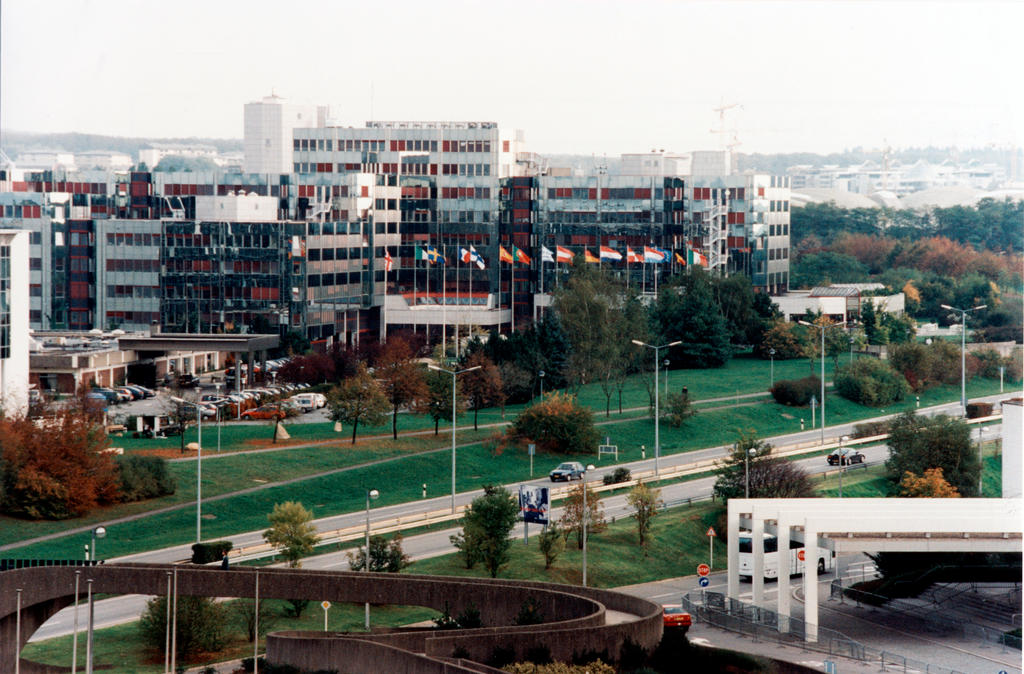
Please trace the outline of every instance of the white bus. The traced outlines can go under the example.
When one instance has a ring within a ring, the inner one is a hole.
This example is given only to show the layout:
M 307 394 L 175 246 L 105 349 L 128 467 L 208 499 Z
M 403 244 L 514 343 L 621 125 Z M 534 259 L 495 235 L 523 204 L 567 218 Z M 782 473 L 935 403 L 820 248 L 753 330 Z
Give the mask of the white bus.
M 778 549 L 778 538 L 774 535 L 765 532 L 764 537 L 763 574 L 765 579 L 778 579 L 780 555 Z M 754 566 L 751 531 L 741 531 L 739 541 L 739 574 L 741 578 L 748 579 L 752 578 Z M 803 574 L 805 566 L 805 561 L 799 558 L 804 554 L 804 548 L 802 543 L 791 538 L 788 554 L 790 576 Z M 818 547 L 817 571 L 820 575 L 834 568 L 835 552 Z

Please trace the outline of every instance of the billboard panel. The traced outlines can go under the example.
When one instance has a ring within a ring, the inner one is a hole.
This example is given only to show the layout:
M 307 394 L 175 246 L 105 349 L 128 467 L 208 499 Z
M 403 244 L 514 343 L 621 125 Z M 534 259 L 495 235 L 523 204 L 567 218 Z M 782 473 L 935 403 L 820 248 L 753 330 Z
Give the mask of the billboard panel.
M 548 486 L 520 485 L 519 494 L 519 504 L 524 522 L 548 525 L 548 515 L 550 503 Z

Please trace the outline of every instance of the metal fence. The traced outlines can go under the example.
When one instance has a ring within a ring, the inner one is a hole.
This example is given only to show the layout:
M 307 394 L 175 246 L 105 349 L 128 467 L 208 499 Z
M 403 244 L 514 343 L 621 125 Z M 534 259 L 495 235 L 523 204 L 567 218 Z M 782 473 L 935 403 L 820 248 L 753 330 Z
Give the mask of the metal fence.
M 699 597 L 691 597 L 689 592 L 682 597 L 683 606 L 695 620 L 738 633 L 750 635 L 755 642 L 771 642 L 848 658 L 867 664 L 879 666 L 879 671 L 922 671 L 931 674 L 966 674 L 959 671 L 908 658 L 897 653 L 876 649 L 856 641 L 834 630 L 818 627 L 816 642 L 806 642 L 807 624 L 800 618 L 779 616 L 776 612 L 727 597 L 722 593 L 702 591 Z

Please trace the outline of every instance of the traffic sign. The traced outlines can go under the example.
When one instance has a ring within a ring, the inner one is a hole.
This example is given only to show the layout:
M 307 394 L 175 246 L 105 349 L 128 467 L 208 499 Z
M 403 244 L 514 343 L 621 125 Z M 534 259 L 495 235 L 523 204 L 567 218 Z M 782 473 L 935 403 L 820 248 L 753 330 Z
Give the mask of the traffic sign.
M 709 565 L 703 563 L 698 565 L 697 570 L 698 576 L 705 577 L 709 575 L 711 570 Z
M 325 611 L 329 609 L 331 607 L 331 603 L 329 601 L 325 600 L 321 602 L 321 606 Z
M 803 561 L 804 561 L 805 557 L 805 552 L 803 549 L 799 549 L 797 553 L 798 560 Z
M 700 587 L 705 587 L 709 586 L 710 582 L 709 578 L 707 577 L 700 577 L 698 582 Z
M 709 527 L 709 528 L 706 533 L 707 536 L 712 537 L 716 537 L 716 533 L 713 527 Z

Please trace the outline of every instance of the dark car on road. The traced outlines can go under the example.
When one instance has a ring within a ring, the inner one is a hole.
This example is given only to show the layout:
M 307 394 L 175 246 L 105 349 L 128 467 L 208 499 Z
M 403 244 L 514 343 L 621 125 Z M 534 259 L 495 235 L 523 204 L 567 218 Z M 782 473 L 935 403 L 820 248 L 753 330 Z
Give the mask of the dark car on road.
M 585 467 L 580 462 L 564 462 L 548 474 L 552 482 L 557 481 L 566 481 L 582 479 L 586 471 Z
M 851 465 L 864 463 L 865 459 L 864 454 L 849 448 L 835 449 L 827 458 L 828 465 Z

